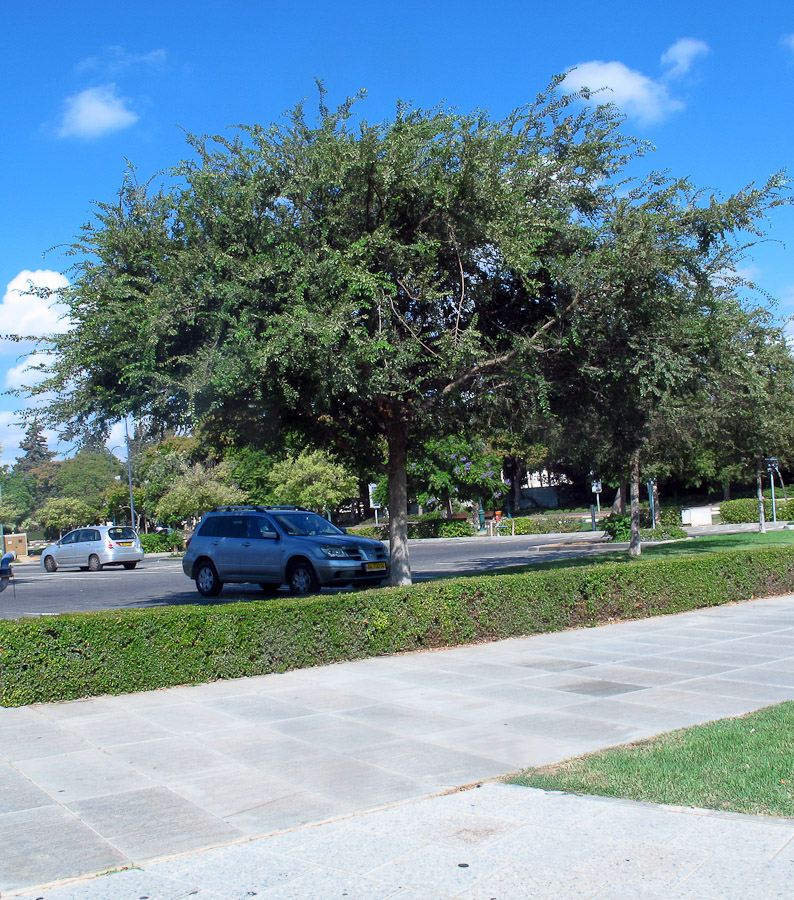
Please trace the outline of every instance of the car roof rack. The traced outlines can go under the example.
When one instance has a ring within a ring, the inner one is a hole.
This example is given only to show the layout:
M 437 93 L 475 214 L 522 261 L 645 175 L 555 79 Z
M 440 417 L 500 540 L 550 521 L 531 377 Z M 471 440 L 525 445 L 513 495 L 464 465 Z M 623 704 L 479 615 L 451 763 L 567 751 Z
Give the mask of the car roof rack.
M 277 510 L 284 511 L 291 511 L 312 512 L 309 509 L 291 505 L 273 505 L 269 506 L 263 505 L 230 505 L 215 507 L 207 512 L 226 512 L 249 511 L 265 512 Z

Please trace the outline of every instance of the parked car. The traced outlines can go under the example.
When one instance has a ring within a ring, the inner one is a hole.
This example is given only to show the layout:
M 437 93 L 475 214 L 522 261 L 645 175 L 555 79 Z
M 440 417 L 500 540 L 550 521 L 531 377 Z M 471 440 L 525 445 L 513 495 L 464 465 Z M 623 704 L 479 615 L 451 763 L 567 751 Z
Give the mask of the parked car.
M 274 592 L 285 583 L 293 594 L 303 595 L 315 592 L 322 586 L 379 585 L 389 574 L 389 553 L 381 542 L 373 539 L 349 535 L 318 514 L 302 508 L 282 506 L 228 506 L 214 509 L 205 514 L 188 543 L 183 560 L 183 572 L 195 581 L 198 592 L 205 596 L 217 596 L 225 583 L 258 583 L 265 592 Z
M 131 526 L 91 526 L 70 531 L 56 543 L 46 547 L 42 552 L 41 563 L 46 571 L 52 573 L 63 567 L 77 567 L 84 570 L 99 571 L 106 565 L 121 565 L 126 569 L 134 569 L 138 562 L 143 559 L 144 553 L 137 532 Z

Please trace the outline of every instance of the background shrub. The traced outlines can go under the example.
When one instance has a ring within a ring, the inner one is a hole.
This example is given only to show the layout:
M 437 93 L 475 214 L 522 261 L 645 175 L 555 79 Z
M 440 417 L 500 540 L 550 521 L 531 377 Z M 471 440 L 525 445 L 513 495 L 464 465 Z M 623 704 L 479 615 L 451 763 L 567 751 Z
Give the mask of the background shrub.
M 571 516 L 547 514 L 549 515 L 526 517 L 516 517 L 512 520 L 515 524 L 515 535 L 523 535 L 558 533 L 570 533 L 582 530 L 589 530 L 589 520 L 584 520 Z M 506 533 L 510 533 L 510 520 L 505 519 L 506 527 Z
M 179 531 L 164 532 L 155 533 L 144 533 L 139 535 L 143 549 L 145 553 L 168 552 L 183 551 L 185 543 L 182 535 Z
M 382 654 L 511 637 L 676 612 L 794 591 L 794 548 L 768 550 L 745 550 L 660 560 L 630 561 L 523 573 L 442 580 L 405 587 L 217 605 L 176 606 L 0 620 L 0 686 L 3 706 L 133 691 L 269 673 Z
M 441 523 L 438 532 L 438 537 L 470 537 L 476 534 L 475 528 L 467 520 L 448 520 Z
M 728 501 L 723 501 L 720 505 L 720 518 L 723 523 L 733 524 L 758 522 L 758 502 L 756 498 L 746 498 Z M 778 521 L 794 519 L 794 499 L 785 501 L 778 501 L 776 505 Z M 767 521 L 773 521 L 771 500 L 765 500 L 764 505 L 765 516 Z

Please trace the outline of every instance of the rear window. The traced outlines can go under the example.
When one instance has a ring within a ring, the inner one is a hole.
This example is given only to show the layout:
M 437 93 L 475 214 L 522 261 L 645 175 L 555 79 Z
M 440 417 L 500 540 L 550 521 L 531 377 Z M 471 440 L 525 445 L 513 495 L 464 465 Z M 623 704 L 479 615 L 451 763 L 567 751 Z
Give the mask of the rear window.
M 128 540 L 133 540 L 136 536 L 136 532 L 132 527 L 126 526 L 115 526 L 108 529 L 108 535 L 113 541 Z

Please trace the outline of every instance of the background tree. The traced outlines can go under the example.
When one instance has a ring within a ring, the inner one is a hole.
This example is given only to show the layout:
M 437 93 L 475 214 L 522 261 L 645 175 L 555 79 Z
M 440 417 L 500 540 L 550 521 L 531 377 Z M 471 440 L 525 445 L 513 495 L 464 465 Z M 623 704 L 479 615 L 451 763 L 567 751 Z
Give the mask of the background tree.
M 722 201 L 704 197 L 686 181 L 657 176 L 612 198 L 612 208 L 604 217 L 586 254 L 571 259 L 570 280 L 586 285 L 596 279 L 609 287 L 608 295 L 578 306 L 572 313 L 572 333 L 566 352 L 550 359 L 551 366 L 562 366 L 549 379 L 568 396 L 570 405 L 563 404 L 563 415 L 571 418 L 579 430 L 586 422 L 589 448 L 604 455 L 594 461 L 601 471 L 621 469 L 631 480 L 632 555 L 640 554 L 639 499 L 641 458 L 659 466 L 671 457 L 688 412 L 698 411 L 704 398 L 720 389 L 719 371 L 725 359 L 736 357 L 735 331 L 746 320 L 738 290 L 741 280 L 733 276 L 746 249 L 746 238 L 760 233 L 760 224 L 771 209 L 786 201 L 784 177 L 776 175 L 760 188 L 750 187 Z
M 196 462 L 183 474 L 176 478 L 157 504 L 155 510 L 157 521 L 166 524 L 177 523 L 193 517 L 197 517 L 209 509 L 219 506 L 242 504 L 247 502 L 247 495 L 233 484 L 230 465 L 222 462 L 214 466 Z
M 99 514 L 98 510 L 75 498 L 63 497 L 48 500 L 40 509 L 37 514 L 37 518 L 40 524 L 47 529 L 57 530 L 61 534 L 65 531 L 81 526 L 99 523 Z
M 55 455 L 49 448 L 47 441 L 43 434 L 43 427 L 40 422 L 33 420 L 28 424 L 24 438 L 20 442 L 20 449 L 25 452 L 14 462 L 14 469 L 16 473 L 26 474 L 52 461 Z
M 306 450 L 297 455 L 291 456 L 274 464 L 268 474 L 269 494 L 271 501 L 277 504 L 289 504 L 302 506 L 326 515 L 357 494 L 359 480 L 328 454 L 320 450 Z
M 50 490 L 58 497 L 79 499 L 96 511 L 103 507 L 106 492 L 117 484 L 111 474 L 111 456 L 105 449 L 101 451 L 80 451 L 72 457 L 59 462 L 50 479 Z

